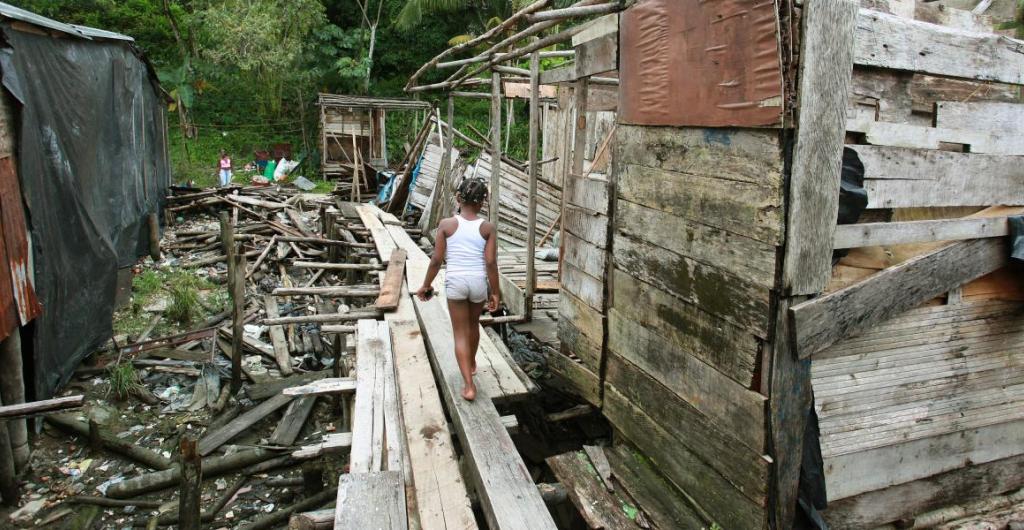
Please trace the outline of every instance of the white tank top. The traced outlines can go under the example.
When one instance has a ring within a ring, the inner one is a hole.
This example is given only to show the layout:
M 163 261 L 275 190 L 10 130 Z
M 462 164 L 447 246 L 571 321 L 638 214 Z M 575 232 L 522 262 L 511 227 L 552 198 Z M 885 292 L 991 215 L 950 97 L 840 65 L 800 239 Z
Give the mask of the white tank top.
M 480 233 L 480 228 L 484 220 L 482 217 L 472 221 L 464 219 L 460 215 L 456 215 L 458 226 L 455 232 L 446 238 L 446 253 L 447 275 L 451 276 L 456 275 L 463 276 L 486 277 L 486 265 L 484 254 L 486 240 Z

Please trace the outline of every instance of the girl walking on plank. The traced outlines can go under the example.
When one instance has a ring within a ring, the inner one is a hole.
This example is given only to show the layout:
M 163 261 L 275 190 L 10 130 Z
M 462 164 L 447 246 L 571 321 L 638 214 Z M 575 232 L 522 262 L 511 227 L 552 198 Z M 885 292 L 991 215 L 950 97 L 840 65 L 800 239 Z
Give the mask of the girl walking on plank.
M 456 358 L 464 381 L 462 397 L 470 402 L 476 398 L 476 389 L 472 376 L 476 373 L 476 355 L 479 342 L 479 319 L 486 301 L 488 311 L 497 311 L 500 300 L 497 263 L 497 233 L 494 225 L 479 216 L 479 212 L 488 195 L 487 186 L 481 178 L 464 179 L 455 193 L 459 208 L 457 216 L 441 220 L 437 229 L 434 251 L 423 284 L 415 293 L 422 301 L 433 297 L 432 283 L 439 271 L 443 262 L 447 264 L 445 280 L 445 290 L 453 331 Z

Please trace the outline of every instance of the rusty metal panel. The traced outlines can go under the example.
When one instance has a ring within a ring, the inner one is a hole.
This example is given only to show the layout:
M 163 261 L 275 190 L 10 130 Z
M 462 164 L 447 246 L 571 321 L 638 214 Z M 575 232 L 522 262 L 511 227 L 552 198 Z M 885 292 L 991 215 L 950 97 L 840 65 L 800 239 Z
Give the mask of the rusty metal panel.
M 37 299 L 30 271 L 29 258 L 28 232 L 23 209 L 21 191 L 12 157 L 0 158 L 0 265 L 0 307 L 0 339 L 4 338 L 19 325 L 25 325 L 41 313 L 41 308 Z
M 782 78 L 778 21 L 775 3 L 771 0 L 642 0 L 622 13 L 620 20 L 620 74 L 619 117 L 621 122 L 640 125 L 712 126 L 766 126 L 780 124 L 782 115 Z

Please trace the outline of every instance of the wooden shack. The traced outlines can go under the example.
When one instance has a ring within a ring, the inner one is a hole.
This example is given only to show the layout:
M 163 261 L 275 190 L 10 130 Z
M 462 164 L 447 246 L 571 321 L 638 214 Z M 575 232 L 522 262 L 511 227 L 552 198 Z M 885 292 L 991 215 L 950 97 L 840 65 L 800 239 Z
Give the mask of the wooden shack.
M 1024 266 L 1009 255 L 1010 218 L 1024 213 L 1024 102 L 1024 42 L 998 32 L 987 1 L 966 12 L 963 1 L 865 0 L 744 1 L 720 2 L 636 0 L 617 13 L 612 4 L 562 9 L 557 16 L 609 14 L 502 55 L 438 62 L 463 48 L 456 46 L 425 65 L 410 81 L 409 90 L 453 89 L 490 67 L 492 88 L 500 73 L 530 76 L 531 86 L 558 85 L 556 112 L 544 112 L 531 101 L 531 145 L 542 145 L 544 168 L 531 158 L 529 178 L 561 183 L 557 335 L 545 350 L 554 384 L 598 407 L 616 432 L 610 456 L 612 471 L 658 528 L 788 529 L 814 519 L 835 528 L 909 527 L 922 513 L 1012 492 L 1024 486 L 1024 364 Z M 538 73 L 538 49 L 572 38 L 572 62 Z M 432 66 L 462 67 L 443 83 L 414 87 L 417 75 Z M 557 14 L 530 15 L 542 1 L 507 19 L 538 22 L 519 35 L 529 35 Z M 529 318 L 537 282 L 528 270 L 522 304 Z M 496 64 L 531 52 L 531 71 Z
M 384 169 L 388 168 L 387 135 L 387 111 L 411 111 L 428 112 L 431 107 L 429 102 L 408 99 L 368 97 L 320 93 L 319 99 L 321 130 L 320 146 L 321 154 L 321 170 L 325 178 L 335 179 L 346 182 L 350 185 L 354 176 L 365 179 L 364 165 L 374 169 Z
M 678 510 L 663 515 L 683 527 L 791 528 L 798 514 L 798 485 L 813 494 L 802 498 L 834 528 L 870 528 L 948 505 L 1008 492 L 1024 485 L 1024 438 L 1021 349 L 1024 333 L 1022 266 L 1009 258 L 1007 217 L 1024 212 L 1019 84 L 1024 83 L 1024 42 L 993 33 L 992 18 L 932 3 L 910 8 L 874 1 L 864 7 L 848 1 L 704 4 L 641 0 L 616 16 L 618 31 L 594 31 L 574 40 L 577 59 L 571 72 L 544 71 L 540 79 L 570 85 L 575 113 L 590 111 L 588 80 L 617 70 L 619 102 L 607 178 L 590 170 L 589 138 L 575 138 L 566 179 L 559 321 L 560 352 L 549 351 L 550 366 L 571 390 L 600 408 L 628 447 L 673 486 L 657 494 Z M 836 225 L 844 146 L 863 164 L 867 204 L 856 225 Z M 617 49 L 617 64 L 609 57 L 586 49 Z M 822 465 L 801 468 L 820 454 Z

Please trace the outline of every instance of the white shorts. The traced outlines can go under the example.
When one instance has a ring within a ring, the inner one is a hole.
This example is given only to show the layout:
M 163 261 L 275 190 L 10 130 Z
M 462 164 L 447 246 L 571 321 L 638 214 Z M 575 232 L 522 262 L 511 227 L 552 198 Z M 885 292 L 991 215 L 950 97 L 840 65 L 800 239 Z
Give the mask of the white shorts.
M 467 300 L 473 303 L 480 303 L 486 300 L 488 292 L 488 283 L 486 277 L 468 276 L 457 276 L 448 275 L 445 280 L 446 299 L 457 301 Z

